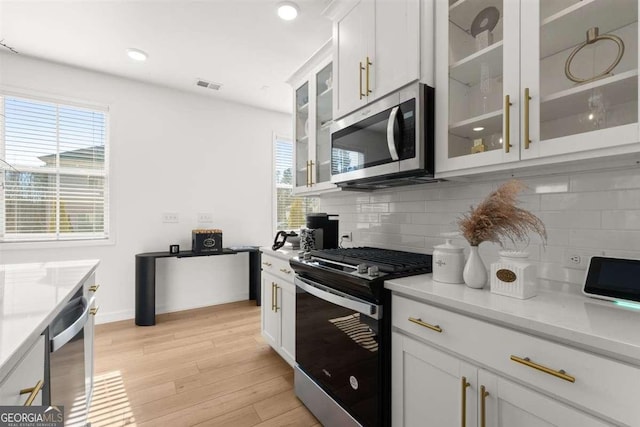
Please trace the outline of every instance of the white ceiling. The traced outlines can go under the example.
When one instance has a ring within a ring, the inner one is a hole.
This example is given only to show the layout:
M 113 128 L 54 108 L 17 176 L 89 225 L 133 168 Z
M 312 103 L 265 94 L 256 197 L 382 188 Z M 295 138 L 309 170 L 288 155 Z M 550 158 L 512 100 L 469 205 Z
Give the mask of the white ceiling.
M 139 0 L 135 1 L 106 0 L 46 1 L 16 0 L 0 0 L 0 39 L 22 54 L 162 85 L 284 112 L 291 112 L 291 88 L 283 81 L 331 37 L 331 22 L 320 14 L 329 0 L 295 0 L 300 7 L 298 18 L 289 22 L 281 20 L 276 13 L 277 0 L 219 0 L 197 1 L 178 0 L 166 1 Z M 142 49 L 150 55 L 145 63 L 137 63 L 127 58 L 125 50 L 130 47 Z M 223 84 L 219 92 L 194 86 L 197 78 Z

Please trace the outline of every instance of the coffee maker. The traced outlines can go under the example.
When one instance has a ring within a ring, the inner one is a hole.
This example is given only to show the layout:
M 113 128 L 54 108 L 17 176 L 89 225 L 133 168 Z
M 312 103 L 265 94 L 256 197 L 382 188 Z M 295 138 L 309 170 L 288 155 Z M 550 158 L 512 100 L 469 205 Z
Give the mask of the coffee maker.
M 301 229 L 301 248 L 306 251 L 314 249 L 331 249 L 338 248 L 338 215 L 323 213 L 309 213 L 306 217 L 306 229 Z

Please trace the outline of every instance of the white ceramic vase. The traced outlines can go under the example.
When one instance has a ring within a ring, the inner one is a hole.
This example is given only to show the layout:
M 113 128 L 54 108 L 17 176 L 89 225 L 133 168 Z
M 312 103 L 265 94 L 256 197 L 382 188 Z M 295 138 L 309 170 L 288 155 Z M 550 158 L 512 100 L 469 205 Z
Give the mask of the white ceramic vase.
M 470 246 L 470 253 L 465 265 L 463 272 L 463 277 L 465 284 L 469 287 L 479 289 L 483 288 L 487 282 L 488 277 L 486 268 L 482 260 L 478 251 L 478 246 Z

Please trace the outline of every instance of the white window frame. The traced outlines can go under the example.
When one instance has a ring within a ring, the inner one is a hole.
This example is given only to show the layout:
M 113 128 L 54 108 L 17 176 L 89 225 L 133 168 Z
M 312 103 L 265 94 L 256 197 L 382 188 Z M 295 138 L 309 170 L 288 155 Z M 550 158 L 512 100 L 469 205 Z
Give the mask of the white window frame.
M 111 161 L 110 120 L 110 109 L 108 105 L 96 103 L 80 99 L 14 88 L 0 85 L 0 97 L 14 97 L 44 103 L 56 104 L 90 110 L 104 112 L 105 118 L 104 173 L 96 173 L 96 171 L 89 171 L 94 175 L 104 177 L 105 207 L 104 216 L 105 237 L 86 236 L 79 233 L 70 238 L 60 239 L 38 239 L 36 234 L 29 235 L 29 239 L 1 241 L 2 250 L 39 249 L 73 247 L 115 245 L 114 208 L 113 203 L 114 197 L 111 184 Z M 4 159 L 5 145 L 3 141 L 0 145 L 0 155 Z M 0 122 L 0 134 L 4 136 L 4 116 Z M 4 236 L 5 218 L 0 221 L 0 230 Z M 4 102 L 0 102 L 0 113 L 4 114 Z M 82 170 L 72 172 L 72 174 L 81 174 Z M 1 199 L 0 204 L 5 202 Z

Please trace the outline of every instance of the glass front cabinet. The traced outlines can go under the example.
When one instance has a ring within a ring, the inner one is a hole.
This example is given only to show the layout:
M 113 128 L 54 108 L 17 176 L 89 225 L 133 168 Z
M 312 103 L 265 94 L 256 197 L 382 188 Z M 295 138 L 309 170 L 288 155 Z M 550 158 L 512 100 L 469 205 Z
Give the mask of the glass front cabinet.
M 638 121 L 638 0 L 436 0 L 436 99 L 437 123 L 436 172 L 442 176 L 453 175 L 461 171 L 484 171 L 489 166 L 517 167 L 515 163 L 539 158 L 541 163 L 560 161 L 640 151 Z
M 294 193 L 299 194 L 315 194 L 337 189 L 335 185 L 330 183 L 331 175 L 330 128 L 333 122 L 332 108 L 333 104 L 333 72 L 331 56 L 331 41 L 329 41 L 304 64 L 288 81 L 294 89 L 294 114 L 293 133 L 295 137 L 295 180 Z

